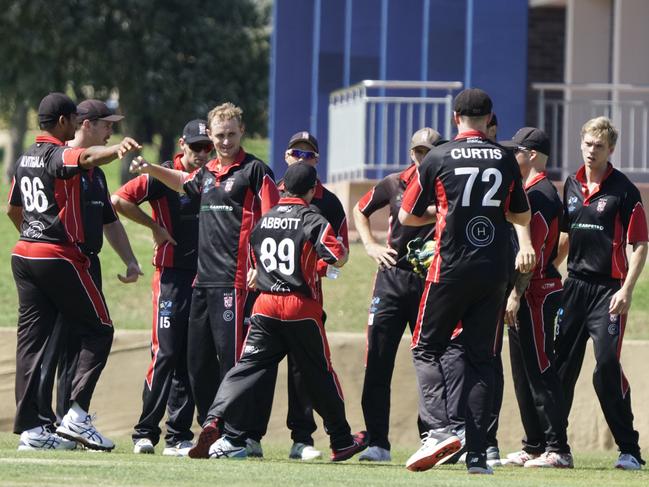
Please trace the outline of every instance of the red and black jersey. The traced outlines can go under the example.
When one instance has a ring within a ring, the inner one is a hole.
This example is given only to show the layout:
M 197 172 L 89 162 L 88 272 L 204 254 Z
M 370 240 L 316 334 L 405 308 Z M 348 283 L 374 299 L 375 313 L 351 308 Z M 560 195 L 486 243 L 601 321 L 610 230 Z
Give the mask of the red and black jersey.
M 499 145 L 488 140 L 484 134 L 478 131 L 468 131 L 458 135 L 455 140 L 434 148 L 428 153 L 404 193 L 402 207 L 406 212 L 419 216 L 423 215 L 429 205 L 435 204 L 437 209 L 435 236 L 438 243 L 427 277 L 428 282 L 446 282 L 472 278 L 478 276 L 505 281 L 509 276 L 508 261 L 510 232 L 505 216 L 508 211 L 520 213 L 529 210 L 529 205 L 523 186 L 519 168 L 512 153 Z
M 404 192 L 409 183 L 417 174 L 417 166 L 413 164 L 401 172 L 388 175 L 362 197 L 358 203 L 359 211 L 368 218 L 377 210 L 389 205 L 389 220 L 387 240 L 388 246 L 397 251 L 397 266 L 412 271 L 412 266 L 408 263 L 406 256 L 408 252 L 407 245 L 410 241 L 417 238 L 428 239 L 433 237 L 434 224 L 417 227 L 401 225 L 398 219 L 398 214 L 401 207 Z
M 648 237 L 645 213 L 639 190 L 624 174 L 616 169 L 609 162 L 607 170 L 602 181 L 594 191 L 589 192 L 586 179 L 584 166 L 567 178 L 564 188 L 564 223 L 561 230 L 569 233 L 568 271 L 570 276 L 582 279 L 620 280 L 626 277 L 628 266 L 626 254 L 626 245 L 647 241 Z
M 103 245 L 103 226 L 117 221 L 118 217 L 112 205 L 107 185 L 105 174 L 101 168 L 96 167 L 88 170 L 83 170 L 80 174 L 83 222 L 84 228 L 84 243 L 80 246 L 85 253 L 99 253 Z
M 147 200 L 151 206 L 153 220 L 168 231 L 177 244 L 173 245 L 167 242 L 156 248 L 153 258 L 153 265 L 157 267 L 176 268 L 196 271 L 199 225 L 200 196 L 191 197 L 187 194 L 181 194 L 171 189 L 156 179 L 146 174 L 142 174 L 123 185 L 115 194 L 127 201 L 138 205 Z M 167 161 L 160 165 L 167 168 L 186 171 L 181 161 L 182 154 L 177 154 L 172 161 Z
M 532 279 L 548 279 L 561 277 L 553 262 L 557 255 L 560 227 L 563 216 L 563 205 L 555 187 L 546 176 L 544 171 L 529 181 L 525 186 L 532 214 L 530 225 L 532 243 L 537 259 Z
M 67 147 L 59 140 L 51 136 L 38 136 L 35 143 L 16 161 L 16 170 L 9 196 L 10 204 L 23 207 L 23 219 L 19 238 L 25 241 L 63 243 L 67 242 L 80 243 L 84 241 L 84 233 L 82 213 L 79 158 L 85 149 Z
M 344 256 L 345 250 L 342 243 L 337 240 L 335 232 L 329 222 L 300 198 L 282 198 L 276 206 L 264 215 L 255 227 L 250 238 L 257 270 L 257 289 L 263 292 L 277 294 L 299 293 L 318 301 L 317 272 L 317 263 L 320 258 L 331 265 Z
M 185 192 L 192 197 L 200 197 L 199 221 L 198 260 L 196 287 L 233 287 L 245 290 L 247 273 L 250 266 L 249 257 L 249 243 L 251 231 L 261 216 L 276 204 L 279 199 L 279 195 L 271 169 L 253 155 L 247 154 L 242 148 L 234 163 L 228 166 L 221 167 L 218 158 L 209 161 L 206 165 L 187 176 L 184 185 Z

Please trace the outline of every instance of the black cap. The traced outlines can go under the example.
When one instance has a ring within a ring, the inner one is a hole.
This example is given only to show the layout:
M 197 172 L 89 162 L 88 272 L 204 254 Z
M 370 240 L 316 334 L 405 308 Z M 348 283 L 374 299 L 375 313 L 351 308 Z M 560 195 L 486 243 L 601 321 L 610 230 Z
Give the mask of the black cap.
M 550 155 L 551 144 L 548 136 L 543 130 L 533 127 L 523 127 L 517 131 L 511 140 L 500 142 L 501 145 L 514 148 L 522 148 L 530 150 L 534 150 L 548 156 Z
M 304 142 L 310 145 L 316 153 L 319 153 L 318 142 L 315 136 L 310 133 L 306 131 L 302 131 L 295 134 L 290 138 L 288 145 L 288 149 L 290 149 L 300 142 Z
M 489 114 L 492 112 L 493 104 L 488 94 L 483 90 L 476 88 L 472 88 L 468 89 L 465 89 L 456 96 L 454 102 L 454 111 L 459 115 L 474 117 L 484 116 Z
M 183 134 L 182 138 L 187 144 L 200 143 L 212 143 L 212 142 L 207 135 L 207 121 L 200 119 L 192 120 L 186 124 L 183 130 Z
M 57 92 L 53 92 L 44 97 L 39 104 L 38 115 L 39 123 L 46 123 L 58 121 L 59 117 L 63 116 L 67 117 L 72 114 L 77 114 L 77 109 L 76 104 L 65 94 Z
M 317 170 L 312 166 L 303 162 L 299 162 L 289 166 L 283 178 L 285 189 L 294 195 L 301 196 L 305 194 L 316 185 L 317 179 Z
M 100 120 L 112 122 L 117 122 L 123 119 L 125 116 L 114 114 L 103 101 L 92 99 L 82 101 L 77 107 L 77 120 L 80 122 L 86 120 L 94 121 L 96 120 Z
M 492 116 L 490 120 L 487 125 L 487 127 L 497 126 L 498 124 L 498 120 L 496 114 L 497 113 L 492 113 Z

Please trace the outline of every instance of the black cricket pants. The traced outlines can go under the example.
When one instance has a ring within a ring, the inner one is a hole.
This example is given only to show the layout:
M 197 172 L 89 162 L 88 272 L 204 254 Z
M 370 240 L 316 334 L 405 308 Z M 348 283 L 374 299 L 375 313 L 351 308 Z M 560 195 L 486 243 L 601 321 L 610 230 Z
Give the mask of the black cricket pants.
M 554 331 L 556 315 L 561 303 L 562 284 L 560 279 L 541 279 L 532 281 L 521 300 L 518 315 L 518 328 L 510 327 L 508 333 L 513 382 L 524 431 L 522 442 L 524 451 L 535 454 L 546 452 L 570 453 L 570 449 L 567 442 L 567 422 L 561 386 L 554 363 Z
M 486 435 L 493 407 L 494 359 L 497 349 L 498 330 L 506 288 L 506 282 L 483 281 L 478 279 L 440 283 L 427 282 L 420 302 L 419 313 L 411 347 L 419 386 L 419 401 L 420 417 L 427 429 L 449 428 L 449 421 L 445 405 L 446 393 L 441 358 L 447 349 L 457 323 L 461 321 L 463 326 L 465 357 L 465 365 L 462 397 L 466 402 L 465 420 L 467 451 L 478 453 L 486 451 Z
M 48 340 L 54 328 L 58 315 L 62 314 L 70 325 L 72 334 L 79 337 L 80 347 L 78 362 L 72 383 L 71 402 L 77 401 L 79 406 L 87 411 L 97 382 L 106 363 L 110 351 L 114 331 L 102 292 L 95 284 L 88 270 L 89 262 L 76 246 L 25 242 L 19 241 L 12 251 L 12 269 L 18 293 L 19 305 L 16 364 L 16 385 L 15 390 L 17 410 L 14 425 L 14 432 L 18 433 L 38 426 L 47 425 L 39 415 L 39 392 L 41 377 L 40 370 Z
M 304 378 L 304 382 L 315 410 L 322 416 L 326 432 L 330 435 L 332 450 L 350 446 L 353 442 L 349 425 L 346 419 L 342 389 L 331 363 L 328 341 L 321 319 L 322 307 L 317 301 L 297 294 L 283 295 L 274 295 L 262 293 L 255 303 L 250 321 L 251 325 L 240 361 L 225 376 L 218 391 L 211 413 L 225 420 L 224 433 L 236 444 L 243 444 L 250 435 L 250 428 L 257 428 L 258 418 L 238 414 L 241 409 L 247 410 L 249 404 L 259 403 L 266 404 L 267 398 L 257 396 L 267 394 L 266 384 L 276 376 L 279 362 L 290 352 Z
M 629 453 L 640 459 L 639 437 L 638 432 L 634 430 L 630 387 L 621 367 L 620 356 L 627 315 L 610 315 L 609 308 L 611 297 L 621 288 L 620 281 L 590 282 L 572 277 L 565 279 L 561 306 L 557 320 L 557 335 L 555 344 L 556 366 L 564 393 L 566 418 L 569 414 L 574 394 L 574 390 L 582 365 L 588 338 L 592 338 L 596 364 L 593 374 L 593 384 L 606 420 L 621 453 Z
M 391 382 L 398 347 L 407 325 L 412 333 L 416 324 L 419 304 L 426 280 L 412 271 L 397 267 L 387 268 L 379 268 L 375 278 L 368 319 L 365 373 L 362 396 L 362 406 L 365 423 L 369 436 L 370 446 L 376 446 L 389 450 L 391 446 L 388 439 L 391 395 Z
M 193 419 L 194 403 L 190 390 L 187 368 L 187 335 L 192 292 L 192 285 L 195 275 L 195 270 L 172 268 L 156 268 L 152 281 L 153 301 L 153 312 L 151 346 L 151 361 L 145 378 L 142 395 L 143 405 L 141 414 L 132 436 L 134 442 L 142 438 L 149 438 L 154 445 L 158 443 L 161 432 L 159 425 L 164 416 L 166 408 L 168 414 L 165 441 L 168 446 L 193 438 L 191 427 Z

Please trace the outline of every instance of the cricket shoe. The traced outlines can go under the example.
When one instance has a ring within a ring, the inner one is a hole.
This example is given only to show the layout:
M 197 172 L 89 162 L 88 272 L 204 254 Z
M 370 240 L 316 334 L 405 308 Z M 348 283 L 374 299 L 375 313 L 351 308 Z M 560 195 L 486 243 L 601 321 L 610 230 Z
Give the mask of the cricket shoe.
M 457 428 L 452 431 L 460 438 L 461 444 L 461 448 L 457 452 L 437 463 L 439 465 L 443 464 L 450 465 L 460 463 L 465 463 L 466 451 L 466 433 L 464 428 Z
M 642 467 L 643 461 L 638 459 L 634 455 L 626 453 L 621 453 L 617 461 L 615 462 L 614 467 L 618 469 L 629 470 L 640 470 Z
M 489 475 L 493 474 L 493 469 L 488 465 L 487 460 L 487 453 L 481 453 L 467 452 L 466 460 L 467 472 L 470 474 L 483 474 Z
M 500 455 L 499 448 L 495 446 L 489 446 L 486 451 L 486 458 L 487 464 L 491 467 L 502 466 Z
M 569 453 L 545 452 L 537 458 L 525 462 L 524 467 L 527 468 L 574 468 L 573 456 Z
M 438 430 L 431 430 L 424 434 L 422 440 L 422 446 L 406 461 L 406 468 L 411 471 L 425 471 L 440 463 L 458 451 L 462 446 L 460 438 L 456 435 L 448 432 L 444 429 Z
M 309 461 L 317 459 L 322 457 L 322 453 L 314 447 L 314 446 L 299 442 L 294 442 L 291 448 L 289 455 L 289 459 L 295 459 L 305 461 Z
M 226 437 L 222 436 L 214 443 L 209 447 L 209 459 L 222 459 L 226 458 L 237 459 L 243 459 L 247 458 L 246 446 L 237 446 L 231 443 Z
M 531 453 L 524 450 L 514 452 L 507 455 L 505 459 L 500 462 L 504 465 L 515 466 L 524 466 L 526 462 L 540 457 L 540 454 L 535 453 Z
M 331 461 L 334 462 L 344 461 L 350 458 L 356 454 L 366 449 L 368 445 L 369 439 L 368 435 L 366 431 L 362 431 L 352 435 L 353 442 L 350 446 L 336 449 L 332 449 Z
M 359 461 L 378 462 L 391 462 L 391 455 L 390 450 L 377 446 L 369 446 L 359 457 Z
M 209 452 L 211 445 L 215 443 L 221 436 L 221 428 L 218 419 L 215 419 L 204 426 L 199 435 L 195 445 L 188 452 L 188 456 L 193 459 L 206 459 L 210 457 Z
M 151 440 L 147 438 L 139 438 L 135 444 L 134 443 L 133 454 L 154 454 L 155 450 L 154 446 Z
M 49 432 L 47 429 L 42 426 L 21 432 L 19 443 L 17 450 L 22 451 L 58 450 L 72 450 L 76 448 L 76 442 L 68 440 L 54 433 Z
M 260 442 L 251 438 L 246 438 L 246 452 L 248 457 L 259 458 L 263 458 L 263 450 Z
M 192 441 L 188 440 L 184 440 L 171 445 L 164 448 L 162 455 L 165 456 L 184 457 L 188 456 L 189 451 L 193 446 Z
M 60 436 L 77 442 L 81 444 L 85 447 L 91 450 L 110 451 L 116 446 L 111 440 L 105 437 L 97 431 L 93 424 L 94 417 L 90 415 L 86 415 L 84 421 L 74 421 L 69 414 L 66 414 L 56 432 Z

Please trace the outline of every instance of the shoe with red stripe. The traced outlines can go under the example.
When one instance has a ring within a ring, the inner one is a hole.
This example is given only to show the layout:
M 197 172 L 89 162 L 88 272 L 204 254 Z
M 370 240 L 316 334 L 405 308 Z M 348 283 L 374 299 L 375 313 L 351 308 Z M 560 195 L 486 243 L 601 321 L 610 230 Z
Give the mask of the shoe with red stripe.
M 195 446 L 188 451 L 188 457 L 195 459 L 206 459 L 210 457 L 209 451 L 211 445 L 215 443 L 221 436 L 221 428 L 218 419 L 215 419 L 204 426 L 198 437 Z
M 449 433 L 443 430 L 431 430 L 423 435 L 421 448 L 411 456 L 406 463 L 406 468 L 411 471 L 425 471 L 442 462 L 447 458 L 460 450 L 462 446 L 460 438 L 454 434 Z
M 369 443 L 369 438 L 366 431 L 362 431 L 353 435 L 353 444 L 347 447 L 338 449 L 332 449 L 331 461 L 336 462 L 344 461 L 350 458 L 356 454 L 366 449 Z

